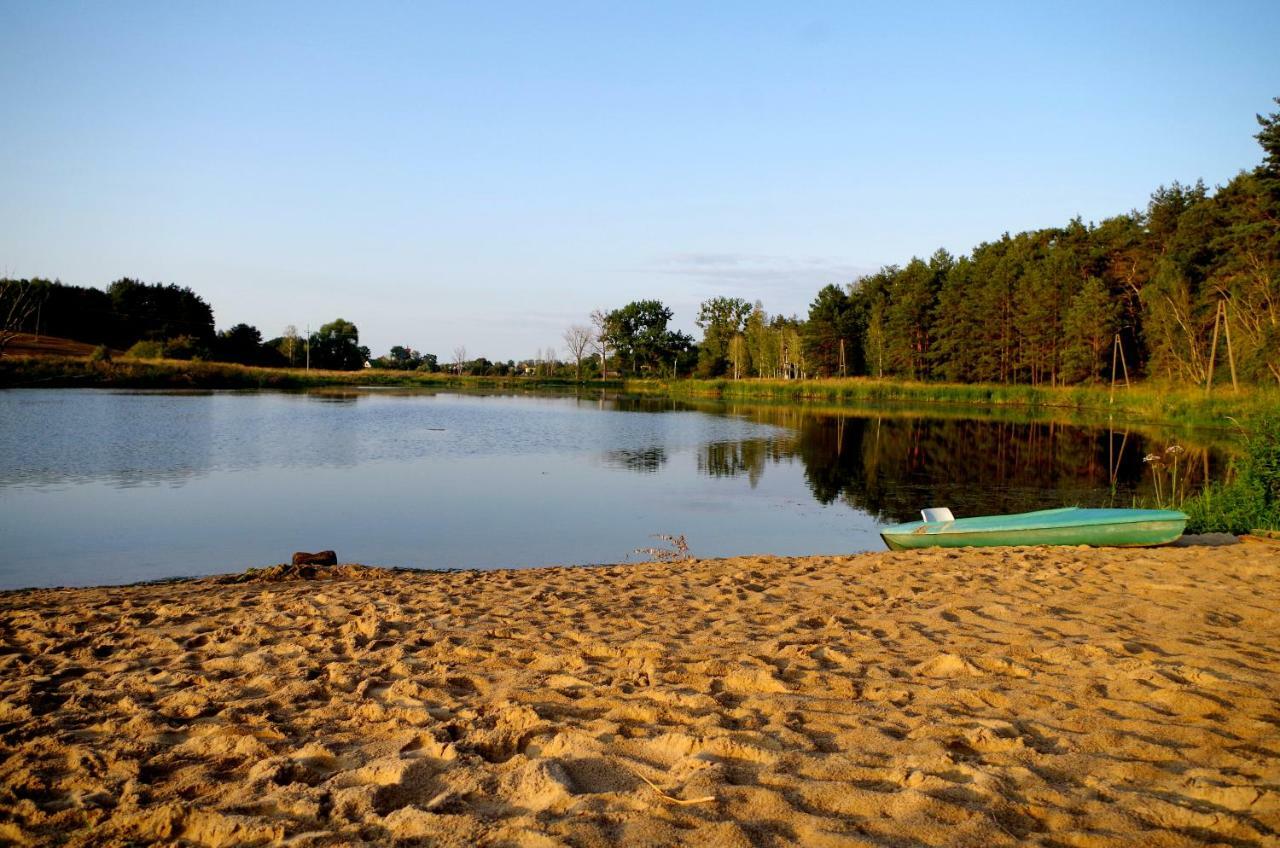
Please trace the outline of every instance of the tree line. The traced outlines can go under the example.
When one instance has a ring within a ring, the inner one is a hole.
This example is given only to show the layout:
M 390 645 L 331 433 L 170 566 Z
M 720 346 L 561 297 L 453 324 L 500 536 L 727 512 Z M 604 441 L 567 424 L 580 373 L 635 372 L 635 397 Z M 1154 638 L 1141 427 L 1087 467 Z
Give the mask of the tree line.
M 698 323 L 704 332 L 697 368 L 702 376 L 821 376 L 858 375 L 925 380 L 1064 385 L 1108 380 L 1114 368 L 1180 383 L 1205 384 L 1216 364 L 1228 365 L 1245 382 L 1280 382 L 1280 113 L 1258 117 L 1264 162 L 1211 193 L 1202 182 L 1158 188 L 1147 207 L 1091 224 L 1076 219 L 1061 227 L 1004 235 L 956 258 L 943 249 L 900 266 L 889 266 L 846 285 L 828 285 L 818 292 L 804 321 L 767 316 L 761 304 L 724 296 L 703 303 Z
M 339 317 L 304 338 L 291 326 L 280 336 L 266 341 L 256 327 L 242 322 L 217 332 L 212 307 L 192 289 L 172 284 L 151 284 L 124 277 L 110 284 L 105 290 L 42 279 L 0 280 L 0 318 L 4 319 L 5 333 L 0 336 L 0 350 L 18 331 L 60 337 L 124 351 L 136 358 L 198 359 L 254 365 L 284 367 L 305 365 L 336 370 L 353 370 L 364 367 L 370 356 L 368 348 L 360 345 L 358 327 Z M 411 356 L 399 355 L 394 347 L 384 367 L 404 367 L 410 358 L 413 366 L 434 365 L 434 358 L 407 351 Z

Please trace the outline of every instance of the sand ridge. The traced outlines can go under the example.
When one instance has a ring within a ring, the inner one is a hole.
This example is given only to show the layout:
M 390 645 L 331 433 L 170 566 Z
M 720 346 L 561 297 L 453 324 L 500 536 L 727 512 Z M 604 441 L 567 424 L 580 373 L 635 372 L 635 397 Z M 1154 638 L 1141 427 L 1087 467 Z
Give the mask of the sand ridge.
M 161 841 L 173 844 L 680 845 L 1266 845 L 1280 840 L 1280 557 L 1266 545 L 1146 550 L 997 549 L 797 558 L 749 557 L 681 563 L 432 574 L 350 569 L 332 580 L 223 585 L 211 579 L 135 587 L 26 591 L 0 595 L 0 842 L 87 845 Z

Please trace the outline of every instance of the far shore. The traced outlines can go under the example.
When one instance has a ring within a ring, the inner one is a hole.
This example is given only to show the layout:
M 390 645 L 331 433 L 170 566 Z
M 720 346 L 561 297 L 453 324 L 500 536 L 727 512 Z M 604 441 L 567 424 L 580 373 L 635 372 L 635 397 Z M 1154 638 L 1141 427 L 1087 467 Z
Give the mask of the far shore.
M 1274 749 L 1280 702 L 1280 557 L 1275 546 L 1220 537 L 1159 549 L 994 548 L 808 557 L 756 557 L 577 568 L 430 572 L 339 566 L 303 574 L 288 568 L 113 588 L 22 590 L 0 594 L 0 715 L 6 756 L 0 766 L 0 842 L 77 845 L 162 841 L 202 845 L 289 844 L 574 845 L 657 844 L 776 845 L 1262 845 L 1280 833 L 1280 754 Z
M 1105 385 L 1047 386 L 918 382 L 860 377 L 792 380 L 613 377 L 604 380 L 538 376 L 488 377 L 435 372 L 377 370 L 335 371 L 295 368 L 265 368 L 215 362 L 118 358 L 102 360 L 68 356 L 0 356 L 0 389 L 86 387 L 149 389 L 298 389 L 384 387 L 518 391 L 613 391 L 677 399 L 800 404 L 831 409 L 860 408 L 886 404 L 927 407 L 1013 411 L 1040 418 L 1078 422 L 1120 422 L 1225 428 L 1247 427 L 1248 420 L 1280 407 L 1280 388 L 1252 385 L 1234 393 L 1228 384 L 1207 393 L 1200 387 L 1176 386 L 1153 381 L 1113 388 Z

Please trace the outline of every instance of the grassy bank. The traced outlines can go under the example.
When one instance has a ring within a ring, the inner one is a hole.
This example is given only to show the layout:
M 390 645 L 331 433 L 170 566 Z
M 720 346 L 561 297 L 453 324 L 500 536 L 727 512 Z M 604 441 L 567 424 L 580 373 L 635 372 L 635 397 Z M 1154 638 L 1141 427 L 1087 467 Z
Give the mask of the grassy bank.
M 926 411 L 945 408 L 994 410 L 1032 418 L 1096 421 L 1114 418 L 1127 421 L 1189 426 L 1228 427 L 1247 424 L 1280 407 L 1280 390 L 1252 386 L 1236 395 L 1225 387 L 1206 397 L 1202 390 L 1144 384 L 1112 392 L 1100 386 L 1036 387 L 1021 385 L 925 383 L 858 378 L 796 381 L 766 380 L 598 380 L 580 383 L 564 378 L 478 377 L 408 371 L 333 371 L 247 367 L 236 364 L 193 361 L 116 359 L 103 362 L 71 357 L 19 356 L 0 358 L 0 388 L 33 387 L 92 387 L 178 389 L 298 389 L 350 386 L 380 386 L 413 388 L 532 389 L 613 389 L 641 395 L 685 400 L 706 399 L 802 405 L 836 411 L 874 408 L 885 403 Z
M 1187 527 L 1188 532 L 1223 532 L 1239 534 L 1259 529 L 1280 530 L 1280 415 L 1274 412 L 1270 416 L 1260 419 L 1245 440 L 1243 453 L 1233 462 L 1229 479 L 1221 483 L 1212 483 L 1179 506 L 1190 518 Z
M 1209 397 L 1201 390 L 1146 384 L 1117 389 L 1113 394 L 1103 386 L 1039 387 L 1020 385 L 932 383 L 849 378 L 841 379 L 794 381 L 770 380 L 627 380 L 624 389 L 639 394 L 664 394 L 674 397 L 697 397 L 848 406 L 890 403 L 894 404 L 1016 408 L 1032 411 L 1075 411 L 1090 419 L 1114 417 L 1133 421 L 1216 427 L 1232 427 L 1232 420 L 1244 422 L 1280 408 L 1280 391 L 1270 388 L 1250 387 L 1235 395 L 1229 388 L 1216 390 Z
M 249 367 L 235 364 L 196 361 L 121 359 L 102 361 L 65 357 L 6 357 L 0 360 L 0 388 L 95 387 L 153 389 L 268 389 L 291 390 L 327 387 L 381 386 L 415 388 L 467 388 L 538 389 L 573 388 L 580 384 L 568 379 L 519 377 L 474 377 L 422 372 L 367 369 L 356 371 L 335 371 Z M 604 388 L 620 388 L 620 381 L 596 382 L 590 386 Z

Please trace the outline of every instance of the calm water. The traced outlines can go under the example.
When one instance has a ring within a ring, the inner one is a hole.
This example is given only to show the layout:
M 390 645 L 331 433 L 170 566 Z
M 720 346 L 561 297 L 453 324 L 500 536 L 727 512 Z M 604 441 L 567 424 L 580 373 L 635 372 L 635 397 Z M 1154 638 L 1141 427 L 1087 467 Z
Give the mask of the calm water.
M 0 587 L 103 584 L 230 571 L 287 560 L 294 550 L 335 549 L 343 561 L 434 568 L 613 562 L 645 558 L 634 550 L 659 544 L 652 534 L 684 534 L 694 555 L 832 553 L 883 549 L 876 526 L 913 518 L 924 505 L 948 505 L 960 515 L 1073 505 L 1128 504 L 1150 484 L 1141 456 L 1168 441 L 1125 431 L 1048 424 L 925 418 L 887 410 L 874 414 L 819 415 L 796 407 L 732 407 L 647 400 L 366 391 L 329 394 L 239 393 L 149 393 L 84 390 L 0 390 Z M 1194 474 L 1216 476 L 1225 462 L 1218 448 L 1190 446 L 1185 457 Z

